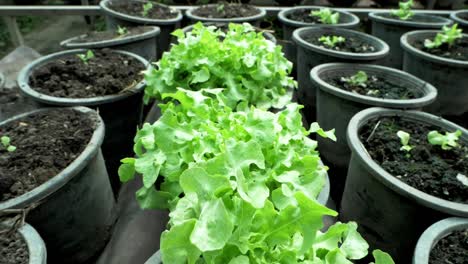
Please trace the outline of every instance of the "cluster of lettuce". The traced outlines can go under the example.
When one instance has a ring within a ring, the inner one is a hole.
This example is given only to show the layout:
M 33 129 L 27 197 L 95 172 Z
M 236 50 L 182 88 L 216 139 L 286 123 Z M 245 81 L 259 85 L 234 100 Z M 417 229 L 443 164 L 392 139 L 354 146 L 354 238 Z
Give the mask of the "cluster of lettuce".
M 229 75 L 213 77 L 197 73 L 180 76 L 185 79 L 185 84 L 156 84 L 156 76 L 161 77 L 162 65 L 175 49 L 180 54 L 179 45 L 190 45 L 206 37 L 196 34 L 179 37 L 179 43 L 159 62 L 160 70 L 149 71 L 147 78 L 154 81 L 146 93 L 166 102 L 159 104 L 163 115 L 153 124 L 146 124 L 136 133 L 134 150 L 137 157 L 123 159 L 119 172 L 121 181 L 126 182 L 141 176 L 143 185 L 136 195 L 141 207 L 147 209 L 167 208 L 170 212 L 169 228 L 161 235 L 161 252 L 163 263 L 180 264 L 256 264 L 293 263 L 316 264 L 349 264 L 368 255 L 368 245 L 358 232 L 356 223 L 336 223 L 323 233 L 323 216 L 337 216 L 336 212 L 325 207 L 318 199 L 327 181 L 327 167 L 321 163 L 316 141 L 308 137 L 312 132 L 335 141 L 334 131 L 324 131 L 317 123 L 313 123 L 308 131 L 302 126 L 301 106 L 294 103 L 282 103 L 283 109 L 275 113 L 268 111 L 268 100 L 279 102 L 282 95 L 279 88 L 258 86 L 256 90 L 238 91 L 244 82 L 256 83 L 255 74 L 240 82 L 232 82 Z M 247 26 L 231 26 L 231 30 L 225 35 L 224 42 L 230 36 L 241 44 L 243 35 L 251 36 L 256 43 L 258 36 L 254 38 Z M 193 51 L 185 50 L 182 62 L 172 57 L 172 64 L 182 63 L 196 66 L 201 58 Z M 373 253 L 376 264 L 394 264 L 390 256 L 376 249 Z M 194 87 L 189 84 L 205 82 L 210 86 L 221 83 L 224 88 L 210 89 L 201 84 Z M 268 43 L 259 43 L 256 47 L 271 47 Z M 171 65 L 179 71 L 183 71 L 181 65 Z M 248 72 L 262 71 L 256 66 Z M 281 77 L 287 84 L 291 84 L 290 79 Z M 206 32 L 202 26 L 197 25 L 199 31 Z M 237 85 L 228 86 L 226 82 Z M 205 29 L 212 33 L 214 29 Z M 211 41 L 223 41 L 216 38 Z M 283 64 L 283 59 L 276 59 Z M 279 55 L 271 54 L 270 58 Z

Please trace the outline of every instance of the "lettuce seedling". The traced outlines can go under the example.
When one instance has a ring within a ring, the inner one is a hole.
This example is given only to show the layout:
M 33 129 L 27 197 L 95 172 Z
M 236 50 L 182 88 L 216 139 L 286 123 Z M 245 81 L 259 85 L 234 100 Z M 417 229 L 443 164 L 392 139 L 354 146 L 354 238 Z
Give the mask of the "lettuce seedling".
M 355 75 L 348 77 L 342 77 L 341 80 L 352 86 L 356 87 L 357 86 L 364 87 L 368 86 L 366 84 L 368 80 L 368 75 L 363 71 L 358 71 Z
M 407 20 L 411 18 L 414 14 L 414 13 L 411 9 L 413 6 L 413 0 L 409 0 L 406 2 L 399 2 L 399 9 L 397 10 L 392 10 L 391 13 L 392 15 L 397 17 L 402 20 Z
M 88 50 L 86 54 L 77 54 L 77 55 L 81 60 L 84 64 L 88 64 L 88 61 L 96 56 L 94 54 L 92 51 L 93 50 Z
M 445 135 L 443 135 L 437 131 L 430 131 L 427 136 L 428 142 L 432 145 L 439 145 L 444 150 L 449 150 L 460 145 L 458 143 L 459 138 L 462 134 L 463 133 L 459 130 L 455 130 L 457 131 L 451 133 L 449 132 L 445 132 Z
M 153 3 L 150 1 L 149 1 L 144 4 L 143 3 L 143 7 L 142 16 L 144 17 L 146 17 L 150 14 L 149 13 L 153 8 Z
M 216 7 L 217 12 L 221 13 L 225 13 L 224 12 L 225 5 L 221 3 L 222 4 L 218 4 Z
M 123 36 L 127 34 L 128 34 L 128 29 L 125 27 L 121 27 L 119 24 L 118 26 L 117 33 L 119 36 Z
M 319 17 L 320 22 L 324 24 L 338 24 L 340 15 L 338 12 L 333 12 L 328 8 L 322 8 L 319 10 L 315 11 L 311 11 L 310 16 Z
M 400 149 L 402 151 L 403 151 L 407 152 L 406 156 L 408 157 L 412 156 L 410 155 L 410 151 L 414 148 L 409 143 L 410 138 L 410 134 L 404 131 L 400 130 L 397 132 L 397 136 L 399 137 L 401 145 L 402 145 Z
M 454 44 L 457 39 L 461 39 L 463 37 L 462 33 L 462 29 L 457 29 L 458 24 L 454 24 L 454 25 L 450 27 L 446 26 L 443 26 L 442 31 L 443 32 L 437 33 L 436 37 L 432 40 L 428 39 L 425 39 L 424 44 L 425 47 L 429 49 L 437 48 L 443 45 L 444 44 L 448 44 L 449 48 Z
M 343 37 L 339 36 L 321 36 L 319 39 L 320 42 L 325 45 L 332 48 L 336 46 L 336 45 L 340 43 L 343 43 L 347 40 Z
M 16 147 L 12 145 L 11 146 L 11 141 L 10 137 L 6 136 L 2 136 L 0 140 L 4 148 L 9 152 L 14 152 L 16 149 Z

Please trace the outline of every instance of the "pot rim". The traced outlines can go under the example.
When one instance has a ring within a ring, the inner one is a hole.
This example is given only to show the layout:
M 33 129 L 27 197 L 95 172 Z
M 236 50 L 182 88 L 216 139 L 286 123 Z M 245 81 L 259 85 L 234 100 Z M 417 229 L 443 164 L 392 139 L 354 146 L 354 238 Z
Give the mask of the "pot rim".
M 302 22 L 290 19 L 286 16 L 297 10 L 307 9 L 314 10 L 319 10 L 325 7 L 309 5 L 307 6 L 300 6 L 284 9 L 278 13 L 278 19 L 283 23 L 290 26 L 299 27 L 305 27 L 314 25 L 317 26 L 330 26 L 347 27 L 351 28 L 357 26 L 360 22 L 359 17 L 349 12 L 345 11 L 337 10 L 333 8 L 329 8 L 329 9 L 342 15 L 347 16 L 352 20 L 346 23 L 339 23 L 334 25 L 328 24 L 321 24 L 319 25 L 311 23 Z
M 84 106 L 91 106 L 114 102 L 122 100 L 134 94 L 139 93 L 145 88 L 146 84 L 144 78 L 138 83 L 124 93 L 109 95 L 86 98 L 75 98 L 57 97 L 44 94 L 32 88 L 29 84 L 29 78 L 34 71 L 36 69 L 55 59 L 72 54 L 81 53 L 85 52 L 89 49 L 73 49 L 50 54 L 39 58 L 28 64 L 22 69 L 18 75 L 17 81 L 20 89 L 24 94 L 32 98 L 36 101 L 52 105 L 65 106 L 75 106 L 79 105 Z M 118 50 L 111 50 L 114 52 L 135 58 L 143 64 L 145 68 L 149 68 L 149 62 L 140 56 L 129 52 Z
M 463 13 L 467 14 L 468 16 L 468 11 L 467 9 L 455 11 L 450 14 L 450 18 L 456 22 L 457 23 L 463 26 L 468 26 L 468 20 L 460 18 L 459 15 Z
M 6 82 L 5 76 L 1 71 L 0 74 L 0 88 L 1 90 L 4 86 Z
M 314 67 L 310 72 L 311 81 L 316 84 L 321 90 L 341 98 L 370 106 L 370 107 L 374 106 L 396 108 L 416 108 L 428 105 L 436 100 L 437 94 L 437 89 L 429 83 L 403 71 L 388 67 L 378 65 L 346 63 L 327 63 Z M 350 69 L 361 70 L 370 69 L 379 71 L 377 75 L 384 75 L 388 73 L 401 75 L 402 82 L 409 79 L 420 84 L 420 89 L 418 90 L 424 94 L 421 97 L 412 99 L 389 99 L 379 98 L 353 93 L 339 88 L 330 84 L 322 79 L 321 76 L 324 72 L 332 72 L 341 69 Z
M 369 13 L 369 19 L 383 24 L 401 26 L 409 27 L 414 28 L 435 28 L 439 29 L 445 25 L 453 24 L 451 20 L 447 18 L 432 15 L 424 14 L 415 14 L 414 17 L 423 17 L 435 20 L 432 22 L 423 22 L 411 21 L 396 19 L 389 18 L 382 16 L 391 14 L 391 12 L 381 11 L 373 12 Z
M 194 11 L 203 6 L 214 6 L 218 4 L 207 4 L 205 5 L 198 6 L 194 8 L 192 8 L 187 10 L 185 14 L 190 20 L 206 22 L 232 22 L 236 23 L 246 22 L 250 22 L 254 21 L 259 20 L 266 16 L 266 11 L 264 8 L 253 5 L 247 4 L 257 9 L 258 13 L 255 15 L 250 16 L 246 17 L 224 18 L 211 18 L 203 17 L 193 14 Z
M 362 126 L 370 120 L 380 117 L 393 116 L 403 116 L 407 119 L 413 120 L 424 123 L 431 124 L 452 130 L 458 130 L 462 131 L 461 139 L 468 143 L 468 130 L 458 125 L 439 117 L 424 112 L 412 110 L 401 110 L 373 107 L 361 111 L 353 116 L 347 127 L 347 142 L 352 152 L 366 170 L 376 179 L 390 189 L 401 195 L 422 205 L 447 214 L 468 217 L 468 205 L 454 202 L 442 199 L 423 192 L 401 181 L 386 171 L 370 157 L 366 149 L 359 138 L 359 131 Z
M 47 254 L 45 244 L 43 240 L 38 233 L 32 226 L 27 223 L 23 223 L 25 224 L 20 227 L 15 231 L 20 234 L 27 246 L 28 252 L 28 264 L 46 264 Z M 0 223 L 0 226 L 6 227 L 14 225 L 11 220 L 7 220 Z

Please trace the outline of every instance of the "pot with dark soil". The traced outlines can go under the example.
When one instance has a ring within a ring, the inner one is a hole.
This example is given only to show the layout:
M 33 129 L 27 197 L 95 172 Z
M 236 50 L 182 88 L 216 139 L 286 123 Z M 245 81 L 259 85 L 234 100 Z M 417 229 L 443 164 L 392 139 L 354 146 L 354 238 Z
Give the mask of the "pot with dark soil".
M 157 45 L 157 58 L 160 58 L 161 54 L 169 49 L 172 37 L 171 34 L 175 29 L 180 27 L 180 23 L 183 17 L 180 11 L 165 5 L 144 0 L 102 0 L 99 4 L 106 17 L 106 25 L 109 30 L 118 30 L 119 26 L 125 26 L 126 27 L 144 25 L 151 26 L 157 26 L 160 28 L 160 32 Z
M 438 99 L 425 110 L 438 115 L 443 115 L 450 119 L 456 120 L 458 119 L 463 120 L 468 113 L 468 89 L 466 89 L 468 81 L 468 34 L 463 34 L 454 27 L 451 28 L 445 27 L 442 32 L 426 30 L 409 32 L 402 36 L 401 40 L 401 44 L 404 50 L 404 59 L 403 70 L 420 78 L 434 85 L 438 90 Z M 468 124 L 467 119 L 465 124 Z
M 297 48 L 295 43 L 292 40 L 293 31 L 301 27 L 316 27 L 329 26 L 353 29 L 358 27 L 360 20 L 356 15 L 348 12 L 314 6 L 300 6 L 284 9 L 278 14 L 278 18 L 281 22 L 283 31 L 283 45 L 286 58 L 296 65 Z M 329 11 L 329 15 L 326 17 L 326 14 L 321 16 L 320 12 L 324 13 L 324 9 Z M 327 18 L 335 16 L 335 20 Z
M 99 253 L 106 244 L 115 220 L 115 202 L 100 147 L 104 138 L 104 124 L 96 111 L 83 107 L 72 108 L 46 108 L 19 115 L 0 123 L 1 146 L 0 173 L 0 211 L 15 209 L 24 209 L 29 211 L 25 220 L 34 226 L 46 243 L 48 251 L 48 263 L 83 263 Z
M 451 217 L 440 221 L 432 225 L 423 233 L 419 239 L 414 252 L 413 264 L 463 264 L 467 262 L 468 258 L 468 219 L 464 218 Z
M 298 84 L 297 97 L 299 102 L 304 105 L 304 112 L 309 123 L 315 121 L 316 117 L 316 91 L 310 80 L 310 72 L 312 68 L 318 65 L 331 62 L 347 62 L 371 64 L 377 63 L 388 54 L 389 48 L 387 44 L 381 40 L 370 35 L 352 30 L 334 27 L 309 27 L 296 29 L 293 34 L 293 40 L 297 46 L 297 76 Z
M 91 49 L 110 48 L 127 51 L 138 55 L 149 61 L 157 60 L 157 41 L 160 31 L 159 27 L 141 27 L 121 27 L 116 30 L 110 30 L 102 32 L 92 32 L 65 40 L 60 43 L 61 46 L 68 49 Z
M 33 227 L 26 223 L 23 224 L 15 218 L 16 223 L 13 223 L 9 220 L 0 224 L 0 259 L 2 264 L 47 264 L 47 251 L 43 240 Z M 0 215 L 5 213 L 4 211 L 0 211 Z
M 413 255 L 413 250 L 418 239 L 425 229 L 437 221 L 450 216 L 468 217 L 468 188 L 467 184 L 468 166 L 468 130 L 439 117 L 419 111 L 408 111 L 379 108 L 370 108 L 360 112 L 351 119 L 347 132 L 348 143 L 352 153 L 340 211 L 342 221 L 351 219 L 360 223 L 360 232 L 373 248 L 380 247 L 390 253 L 397 263 L 410 263 Z
M 220 22 L 229 23 L 227 22 L 239 23 L 248 22 L 254 25 L 258 25 L 265 16 L 267 12 L 262 8 L 247 4 L 221 2 L 217 4 L 202 5 L 192 9 L 187 10 L 186 15 L 192 22 L 202 21 L 203 22 Z
M 326 130 L 335 128 L 336 143 L 317 137 L 319 148 L 325 163 L 330 165 L 330 173 L 335 177 L 331 177 L 333 198 L 339 204 L 344 187 L 351 152 L 346 142 L 346 130 L 349 122 L 354 115 L 364 109 L 377 106 L 398 109 L 418 109 L 430 104 L 436 99 L 437 90 L 430 84 L 405 72 L 382 66 L 344 63 L 328 63 L 313 68 L 310 74 L 312 84 L 317 92 L 317 121 Z
M 450 18 L 456 22 L 460 27 L 461 28 L 466 32 L 468 31 L 468 10 L 464 9 L 466 10 L 462 10 L 456 11 L 451 13 Z
M 148 62 L 141 57 L 127 52 L 104 49 L 99 51 L 83 50 L 73 50 L 55 53 L 38 59 L 23 68 L 18 77 L 18 84 L 23 92 L 41 105 L 48 106 L 87 106 L 98 109 L 106 125 L 106 135 L 103 145 L 103 152 L 113 188 L 116 193 L 120 185 L 117 176 L 117 171 L 121 158 L 126 156 L 132 152 L 133 138 L 136 128 L 142 123 L 143 91 L 146 85 L 141 72 L 146 69 Z

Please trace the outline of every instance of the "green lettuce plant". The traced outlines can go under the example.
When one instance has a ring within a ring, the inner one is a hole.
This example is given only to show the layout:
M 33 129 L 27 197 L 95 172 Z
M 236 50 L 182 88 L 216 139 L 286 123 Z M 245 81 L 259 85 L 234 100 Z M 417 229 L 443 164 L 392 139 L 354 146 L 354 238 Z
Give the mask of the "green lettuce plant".
M 352 86 L 357 86 L 366 87 L 366 84 L 368 80 L 368 76 L 366 72 L 362 71 L 358 71 L 356 74 L 349 77 L 344 77 L 340 79 Z
M 437 33 L 436 37 L 432 40 L 428 39 L 425 39 L 424 44 L 425 47 L 429 49 L 437 48 L 443 45 L 443 44 L 447 44 L 450 47 L 454 44 L 457 39 L 461 39 L 463 37 L 462 33 L 462 29 L 458 29 L 458 24 L 454 24 L 454 25 L 450 27 L 446 26 L 443 26 L 442 31 L 443 32 Z
M 149 14 L 149 13 L 153 8 L 154 7 L 152 2 L 150 1 L 149 1 L 144 4 L 143 5 L 142 15 L 143 17 L 147 17 Z
M 440 146 L 444 150 L 449 150 L 460 145 L 458 143 L 459 138 L 462 134 L 463 133 L 459 130 L 455 130 L 457 131 L 451 133 L 449 132 L 445 132 L 445 136 L 437 131 L 430 131 L 427 136 L 428 142 L 432 145 L 436 145 Z
M 343 43 L 347 40 L 343 37 L 339 36 L 321 36 L 319 39 L 320 42 L 325 45 L 332 48 L 336 46 L 336 45 L 340 43 Z
M 407 20 L 411 18 L 414 14 L 414 13 L 411 9 L 413 6 L 413 0 L 409 0 L 406 2 L 399 2 L 399 9 L 397 10 L 392 10 L 391 13 L 392 15 L 397 17 L 402 20 Z
M 125 27 L 121 27 L 119 24 L 118 27 L 117 31 L 116 31 L 119 36 L 123 36 L 127 34 L 128 34 L 128 29 Z
M 11 145 L 11 138 L 7 136 L 2 136 L 0 139 L 2 146 L 9 152 L 14 152 L 16 150 L 16 146 Z
M 402 145 L 400 149 L 401 151 L 405 151 L 406 153 L 406 157 L 411 157 L 410 151 L 414 148 L 409 143 L 410 138 L 410 134 L 404 131 L 400 130 L 398 132 L 397 130 L 397 135 L 400 140 L 401 145 Z
M 338 12 L 333 12 L 328 8 L 321 8 L 320 10 L 312 11 L 311 10 L 310 16 L 319 17 L 320 22 L 324 24 L 338 24 L 340 15 Z
M 77 54 L 77 56 L 84 64 L 88 64 L 89 60 L 90 60 L 95 57 L 95 56 L 92 50 L 88 50 L 85 54 Z
M 185 35 L 182 30 L 177 30 L 172 34 L 178 38 L 177 44 L 173 45 L 170 51 L 163 54 L 162 58 L 144 74 L 147 84 L 144 97 L 146 102 L 151 98 L 160 99 L 162 94 L 175 92 L 178 87 L 195 91 L 207 88 L 224 88 L 223 92 L 227 105 L 233 108 L 240 102 L 246 102 L 250 105 L 254 105 L 260 108 L 281 108 L 291 100 L 291 89 L 297 86 L 296 82 L 288 76 L 292 68 L 292 63 L 286 60 L 280 47 L 265 39 L 261 33 L 256 33 L 253 27 L 248 24 L 230 24 L 227 34 L 213 26 L 205 27 L 199 23 L 194 25 L 193 31 Z

